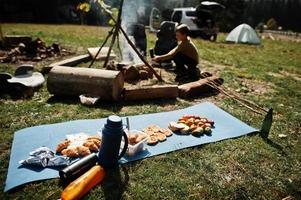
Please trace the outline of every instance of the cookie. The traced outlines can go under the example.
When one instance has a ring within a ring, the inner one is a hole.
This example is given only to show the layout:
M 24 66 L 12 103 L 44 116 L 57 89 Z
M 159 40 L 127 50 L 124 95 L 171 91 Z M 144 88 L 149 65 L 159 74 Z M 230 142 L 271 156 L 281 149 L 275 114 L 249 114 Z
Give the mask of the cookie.
M 63 141 L 57 145 L 56 152 L 59 153 L 63 150 L 67 148 L 70 143 L 70 141 L 69 140 L 65 140 Z
M 161 142 L 162 142 L 166 140 L 166 138 L 165 134 L 161 133 L 157 133 L 157 139 Z
M 79 156 L 78 152 L 76 148 L 68 148 L 61 151 L 62 155 L 65 155 L 69 157 L 73 157 L 74 158 Z
M 147 141 L 147 144 L 150 145 L 154 145 L 158 143 L 158 141 L 157 137 L 153 136 L 150 136 Z
M 99 147 L 98 149 L 97 145 L 93 144 L 95 143 L 91 141 L 88 141 L 84 143 L 83 146 L 88 147 L 90 151 L 94 151 L 95 152 L 99 151 Z
M 173 134 L 172 131 L 171 131 L 168 129 L 163 129 L 163 134 L 167 137 L 169 137 Z
M 79 155 L 82 156 L 87 156 L 91 154 L 91 152 L 88 147 L 83 146 L 80 146 L 76 147 L 76 149 Z

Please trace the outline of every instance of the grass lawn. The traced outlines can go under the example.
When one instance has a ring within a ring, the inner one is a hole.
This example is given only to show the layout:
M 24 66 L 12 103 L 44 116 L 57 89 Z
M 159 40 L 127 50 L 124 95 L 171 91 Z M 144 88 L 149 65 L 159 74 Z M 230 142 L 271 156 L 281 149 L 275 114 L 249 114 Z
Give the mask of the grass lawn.
M 226 87 L 238 93 L 243 97 L 253 101 L 267 108 L 273 107 L 275 111 L 273 126 L 270 135 L 270 139 L 281 148 L 267 143 L 257 135 L 251 135 L 183 150 L 125 165 L 119 172 L 109 172 L 110 180 L 95 188 L 84 199 L 117 199 L 121 197 L 125 199 L 281 199 L 288 196 L 301 200 L 301 145 L 300 130 L 301 120 L 301 43 L 282 41 L 263 40 L 263 46 L 237 45 L 226 44 L 222 42 L 225 36 L 221 34 L 216 43 L 200 40 L 194 40 L 199 50 L 201 61 L 201 69 L 218 74 L 224 78 Z M 78 119 L 102 118 L 114 113 L 121 116 L 165 111 L 182 108 L 205 101 L 211 101 L 243 121 L 255 127 L 260 128 L 263 117 L 244 108 L 234 101 L 221 94 L 213 97 L 171 101 L 163 100 L 137 102 L 102 104 L 93 108 L 84 107 L 74 100 L 52 101 L 45 85 L 31 99 L 19 100 L 13 100 L 5 97 L 0 99 L 0 199 L 58 199 L 63 189 L 58 179 L 49 180 L 25 185 L 9 193 L 3 193 L 9 160 L 11 146 L 14 132 L 20 129 L 41 124 L 47 124 Z M 96 46 L 102 42 L 109 29 L 91 26 L 11 24 L 4 24 L 2 28 L 5 34 L 29 34 L 34 37 L 40 37 L 48 43 L 57 42 L 77 54 L 84 53 L 87 47 Z M 0 71 L 14 72 L 15 65 L 0 63 Z M 49 59 L 35 64 L 38 69 L 54 61 L 54 59 Z M 153 47 L 155 39 L 155 34 L 148 34 L 149 47 Z M 286 134 L 287 138 L 280 138 L 278 134 Z

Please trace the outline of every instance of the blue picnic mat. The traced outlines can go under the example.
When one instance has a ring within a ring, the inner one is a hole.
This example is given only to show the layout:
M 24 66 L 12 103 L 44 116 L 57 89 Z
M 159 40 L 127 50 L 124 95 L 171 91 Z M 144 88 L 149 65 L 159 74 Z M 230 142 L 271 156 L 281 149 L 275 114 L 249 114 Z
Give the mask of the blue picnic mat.
M 179 110 L 159 113 L 130 116 L 131 128 L 141 130 L 151 124 L 155 124 L 163 128 L 167 128 L 169 121 L 175 121 L 185 114 L 190 114 L 204 116 L 215 121 L 215 127 L 212 131 L 211 136 L 205 135 L 199 138 L 191 135 L 178 135 L 174 134 L 165 141 L 154 146 L 147 146 L 147 150 L 133 157 L 129 158 L 125 157 L 120 160 L 121 164 L 177 150 L 203 144 L 241 136 L 258 130 L 251 127 L 209 102 L 207 102 Z M 14 135 L 7 177 L 5 187 L 5 192 L 20 185 L 31 182 L 59 177 L 58 170 L 49 168 L 32 168 L 22 167 L 19 163 L 20 160 L 27 158 L 30 151 L 42 146 L 46 146 L 54 150 L 59 142 L 65 139 L 67 134 L 73 134 L 83 132 L 90 134 L 95 134 L 100 131 L 107 119 L 103 119 L 81 120 L 72 121 L 48 125 L 44 125 L 27 128 L 17 131 Z

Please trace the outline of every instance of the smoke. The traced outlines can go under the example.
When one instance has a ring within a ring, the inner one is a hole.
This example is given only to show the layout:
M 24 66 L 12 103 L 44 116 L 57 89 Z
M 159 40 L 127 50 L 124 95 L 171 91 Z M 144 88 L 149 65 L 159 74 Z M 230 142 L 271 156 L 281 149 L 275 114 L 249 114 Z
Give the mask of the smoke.
M 122 13 L 122 20 L 121 25 L 122 27 L 126 32 L 133 43 L 135 44 L 135 40 L 132 34 L 133 30 L 131 30 L 133 26 L 131 25 L 135 24 L 140 23 L 140 19 L 145 15 L 146 6 L 144 0 L 124 0 L 123 8 Z M 123 61 L 128 62 L 132 62 L 136 64 L 141 63 L 142 63 L 141 59 L 138 56 L 128 43 L 122 34 L 120 37 L 120 42 L 122 53 L 122 57 Z

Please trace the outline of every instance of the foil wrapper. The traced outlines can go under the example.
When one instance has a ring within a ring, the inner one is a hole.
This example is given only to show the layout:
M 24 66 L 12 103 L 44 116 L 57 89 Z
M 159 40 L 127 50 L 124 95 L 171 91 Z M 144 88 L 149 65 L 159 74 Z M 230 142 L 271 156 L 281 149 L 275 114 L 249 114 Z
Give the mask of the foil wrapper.
M 25 165 L 40 166 L 45 168 L 46 167 L 55 167 L 66 166 L 70 164 L 70 158 L 69 158 L 65 156 L 56 156 L 54 152 L 50 149 L 47 147 L 40 147 L 29 153 L 29 157 L 27 159 L 19 161 L 20 164 Z
M 68 166 L 70 163 L 71 162 L 69 157 L 65 156 L 56 156 L 54 157 L 48 161 L 48 165 L 46 166 L 50 167 L 63 166 Z
M 53 157 L 55 156 L 55 154 L 52 150 L 47 147 L 42 147 L 38 148 L 28 154 L 31 156 L 34 156 L 45 155 Z
M 39 166 L 46 167 L 48 162 L 47 159 L 48 158 L 39 157 L 35 157 L 31 156 L 27 158 L 27 159 L 19 161 L 20 164 L 24 165 L 28 165 Z

